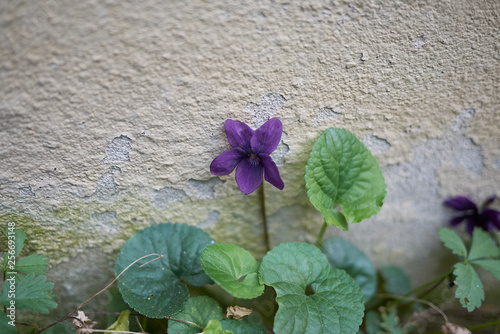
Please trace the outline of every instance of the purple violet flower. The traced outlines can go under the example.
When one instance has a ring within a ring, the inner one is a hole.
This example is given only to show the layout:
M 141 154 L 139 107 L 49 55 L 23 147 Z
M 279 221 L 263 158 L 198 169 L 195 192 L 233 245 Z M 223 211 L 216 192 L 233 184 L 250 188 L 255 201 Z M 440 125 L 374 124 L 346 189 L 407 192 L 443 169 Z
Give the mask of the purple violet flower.
M 500 230 L 500 212 L 496 210 L 487 208 L 496 198 L 496 196 L 492 196 L 486 200 L 480 211 L 477 206 L 477 205 L 468 198 L 464 196 L 458 196 L 447 199 L 444 203 L 449 206 L 462 213 L 463 214 L 450 220 L 450 225 L 454 227 L 461 223 L 462 221 L 466 220 L 466 230 L 471 236 L 475 227 L 479 227 L 488 232 L 494 232 L 494 229 Z
M 213 160 L 210 167 L 211 173 L 218 176 L 230 174 L 237 167 L 235 177 L 237 185 L 242 192 L 246 194 L 250 194 L 258 188 L 262 182 L 263 178 L 277 188 L 281 190 L 285 187 L 281 178 L 277 167 L 269 154 L 273 152 L 277 147 L 280 141 L 282 134 L 282 124 L 280 120 L 276 118 L 272 118 L 265 123 L 254 132 L 248 125 L 242 122 L 229 119 L 225 121 L 225 128 L 228 141 L 232 148 L 222 153 Z

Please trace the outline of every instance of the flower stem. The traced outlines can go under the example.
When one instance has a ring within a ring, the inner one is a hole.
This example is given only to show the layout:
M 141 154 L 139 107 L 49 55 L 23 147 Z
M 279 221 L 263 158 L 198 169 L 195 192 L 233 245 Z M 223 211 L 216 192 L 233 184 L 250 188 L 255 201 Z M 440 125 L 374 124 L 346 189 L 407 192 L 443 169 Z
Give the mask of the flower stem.
M 321 229 L 316 242 L 315 244 L 319 249 L 321 246 L 322 240 L 325 232 L 328 225 L 327 224 L 325 220 Z
M 433 288 L 437 287 L 441 282 L 453 272 L 453 269 L 451 269 L 451 270 L 433 280 L 426 283 L 412 290 L 405 295 L 405 296 L 409 296 L 430 286 Z M 429 290 L 424 293 L 425 295 L 431 291 Z
M 268 232 L 267 219 L 266 215 L 265 198 L 264 186 L 264 182 L 263 181 L 259 188 L 260 190 L 261 208 L 261 212 L 263 221 L 264 239 L 265 244 L 266 248 L 266 252 L 268 252 L 271 248 L 270 249 L 270 244 Z

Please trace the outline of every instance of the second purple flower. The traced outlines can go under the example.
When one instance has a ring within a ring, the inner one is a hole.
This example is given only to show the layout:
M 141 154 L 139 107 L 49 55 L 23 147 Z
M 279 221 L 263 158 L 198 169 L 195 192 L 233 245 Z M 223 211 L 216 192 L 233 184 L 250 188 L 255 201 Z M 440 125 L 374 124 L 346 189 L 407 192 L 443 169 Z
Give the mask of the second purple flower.
M 280 120 L 276 118 L 272 118 L 254 132 L 248 125 L 242 122 L 228 119 L 225 123 L 225 128 L 228 141 L 232 148 L 222 153 L 213 160 L 210 167 L 211 173 L 218 176 L 230 174 L 236 167 L 236 173 L 235 178 L 238 186 L 243 193 L 249 194 L 256 190 L 262 182 L 263 178 L 277 188 L 281 190 L 285 187 L 281 178 L 277 167 L 270 155 L 277 147 L 280 141 L 282 133 L 282 124 Z

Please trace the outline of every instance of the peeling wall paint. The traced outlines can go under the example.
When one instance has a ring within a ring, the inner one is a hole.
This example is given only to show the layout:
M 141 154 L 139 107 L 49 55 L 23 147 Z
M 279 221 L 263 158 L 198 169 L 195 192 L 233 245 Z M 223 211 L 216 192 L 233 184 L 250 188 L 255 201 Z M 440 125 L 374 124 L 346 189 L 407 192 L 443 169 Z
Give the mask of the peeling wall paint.
M 395 1 L 387 4 L 376 1 L 238 2 L 189 2 L 148 0 L 141 4 L 112 1 L 43 0 L 35 2 L 10 1 L 0 3 L 0 163 L 0 222 L 14 220 L 30 234 L 28 248 L 50 256 L 55 280 L 65 298 L 102 287 L 112 275 L 111 267 L 116 254 L 125 240 L 138 230 L 152 224 L 171 221 L 195 225 L 205 229 L 219 242 L 234 242 L 261 257 L 264 251 L 258 194 L 244 196 L 236 186 L 233 175 L 215 177 L 208 171 L 211 160 L 229 147 L 224 131 L 224 121 L 229 118 L 244 121 L 255 129 L 273 116 L 282 119 L 284 130 L 279 147 L 273 154 L 286 186 L 282 192 L 266 185 L 266 192 L 272 244 L 290 240 L 314 241 L 323 220 L 308 202 L 304 188 L 303 171 L 314 141 L 328 127 L 345 128 L 357 135 L 373 153 L 381 165 L 389 190 L 383 209 L 375 218 L 352 226 L 346 234 L 330 227 L 326 234 L 344 236 L 363 249 L 380 265 L 391 262 L 404 266 L 416 284 L 440 269 L 428 260 L 442 249 L 436 233 L 451 214 L 441 203 L 445 197 L 464 193 L 479 201 L 500 190 L 500 135 L 498 47 L 498 1 Z M 71 264 L 92 262 L 98 256 L 96 281 L 79 288 L 81 269 Z
M 125 136 L 121 135 L 119 137 L 115 137 L 107 148 L 106 151 L 106 156 L 102 162 L 105 163 L 110 163 L 123 162 L 130 161 L 129 152 L 131 148 L 131 143 L 130 145 L 131 139 Z

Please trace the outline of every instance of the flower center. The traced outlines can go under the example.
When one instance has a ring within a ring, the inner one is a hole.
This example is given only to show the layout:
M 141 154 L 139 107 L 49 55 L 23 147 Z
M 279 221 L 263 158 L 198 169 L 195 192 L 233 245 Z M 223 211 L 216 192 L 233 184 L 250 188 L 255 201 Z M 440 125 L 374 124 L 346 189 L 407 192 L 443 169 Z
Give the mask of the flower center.
M 249 159 L 252 164 L 256 165 L 260 164 L 260 159 L 256 153 L 252 153 L 249 155 Z

